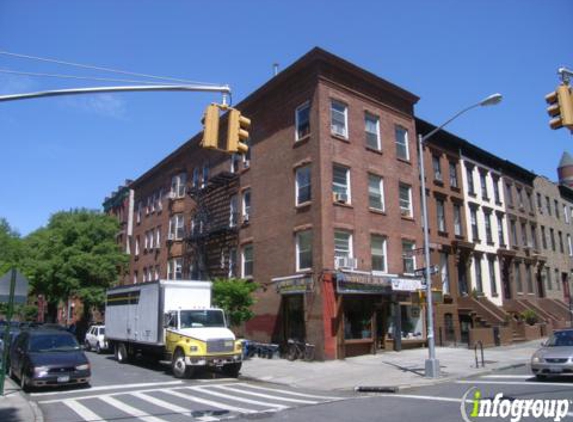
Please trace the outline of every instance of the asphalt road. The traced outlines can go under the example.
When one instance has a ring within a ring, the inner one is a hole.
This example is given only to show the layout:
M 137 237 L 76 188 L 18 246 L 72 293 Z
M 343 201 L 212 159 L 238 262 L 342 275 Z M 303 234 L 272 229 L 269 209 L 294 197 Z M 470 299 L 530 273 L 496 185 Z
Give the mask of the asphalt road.
M 136 364 L 119 365 L 111 356 L 88 353 L 93 367 L 92 387 L 85 389 L 72 388 L 31 392 L 29 397 L 40 405 L 46 422 L 144 421 L 151 422 L 213 421 L 232 418 L 268 421 L 310 421 L 314 422 L 361 421 L 425 421 L 455 422 L 463 420 L 461 407 L 463 394 L 475 386 L 483 399 L 492 399 L 501 392 L 511 403 L 525 399 L 563 400 L 567 402 L 566 416 L 561 420 L 573 422 L 573 379 L 552 379 L 540 382 L 534 379 L 526 367 L 394 393 L 361 394 L 350 392 L 301 391 L 287 386 L 224 378 L 217 374 L 206 372 L 191 380 L 178 380 L 172 377 L 167 366 L 141 361 Z M 510 421 L 512 416 L 504 417 L 469 417 L 473 421 Z M 471 414 L 475 393 L 474 389 L 468 396 L 464 408 L 467 415 Z M 521 417 L 521 421 L 539 420 L 548 421 L 556 418 Z
M 86 352 L 92 364 L 92 380 L 89 388 L 71 387 L 31 391 L 27 396 L 38 404 L 43 413 L 45 422 L 80 422 L 111 421 L 178 422 L 194 420 L 207 422 L 239 417 L 258 418 L 299 407 L 305 407 L 352 398 L 353 394 L 302 391 L 287 387 L 256 382 L 225 378 L 220 374 L 208 371 L 200 373 L 192 379 L 179 380 L 173 377 L 168 366 L 139 359 L 135 364 L 119 365 L 110 354 L 98 355 L 92 352 Z

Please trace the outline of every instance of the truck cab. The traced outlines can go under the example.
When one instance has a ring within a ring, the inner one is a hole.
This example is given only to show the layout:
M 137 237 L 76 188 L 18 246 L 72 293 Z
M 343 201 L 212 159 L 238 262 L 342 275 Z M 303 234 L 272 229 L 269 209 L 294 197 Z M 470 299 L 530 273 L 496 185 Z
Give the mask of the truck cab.
M 205 309 L 181 309 L 168 311 L 165 315 L 165 349 L 167 357 L 172 363 L 173 374 L 179 378 L 190 377 L 195 368 L 203 366 L 218 367 L 228 376 L 236 377 L 241 367 L 241 357 L 242 347 L 241 342 L 236 340 L 234 335 L 227 327 L 226 319 L 223 310 L 215 308 Z

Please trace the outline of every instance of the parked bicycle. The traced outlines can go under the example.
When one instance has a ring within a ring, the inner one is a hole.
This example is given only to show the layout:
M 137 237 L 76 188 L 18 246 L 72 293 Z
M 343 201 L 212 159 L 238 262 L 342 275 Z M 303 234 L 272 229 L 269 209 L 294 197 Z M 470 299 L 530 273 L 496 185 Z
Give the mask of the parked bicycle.
M 306 361 L 310 361 L 314 360 L 314 352 L 315 346 L 312 344 L 292 339 L 288 339 L 287 344 L 287 359 L 291 361 L 298 359 L 302 359 Z

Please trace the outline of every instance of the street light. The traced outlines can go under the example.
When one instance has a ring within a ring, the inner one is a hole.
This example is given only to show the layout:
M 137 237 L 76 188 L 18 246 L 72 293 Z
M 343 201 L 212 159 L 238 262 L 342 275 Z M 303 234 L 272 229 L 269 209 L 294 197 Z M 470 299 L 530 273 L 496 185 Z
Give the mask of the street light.
M 502 95 L 498 93 L 491 95 L 479 102 L 461 110 L 440 126 L 434 129 L 424 136 L 418 134 L 418 145 L 420 165 L 420 169 L 422 193 L 422 209 L 424 228 L 424 244 L 425 266 L 426 293 L 427 311 L 427 333 L 429 356 L 425 363 L 425 377 L 430 378 L 438 378 L 440 371 L 439 362 L 436 357 L 435 352 L 435 344 L 433 314 L 432 286 L 430 272 L 429 232 L 425 180 L 425 175 L 423 153 L 423 146 L 426 141 L 437 132 L 461 115 L 474 108 L 481 106 L 497 105 L 502 99 Z

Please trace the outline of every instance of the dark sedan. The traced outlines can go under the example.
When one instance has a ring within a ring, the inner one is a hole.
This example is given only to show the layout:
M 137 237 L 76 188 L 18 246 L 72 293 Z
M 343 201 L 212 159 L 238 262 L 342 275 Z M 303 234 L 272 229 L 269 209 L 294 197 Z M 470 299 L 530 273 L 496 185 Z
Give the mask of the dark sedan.
M 22 389 L 26 390 L 31 387 L 57 386 L 73 384 L 88 384 L 91 376 L 90 363 L 73 335 L 64 331 L 40 329 L 21 332 L 10 350 L 10 374 L 19 379 Z

